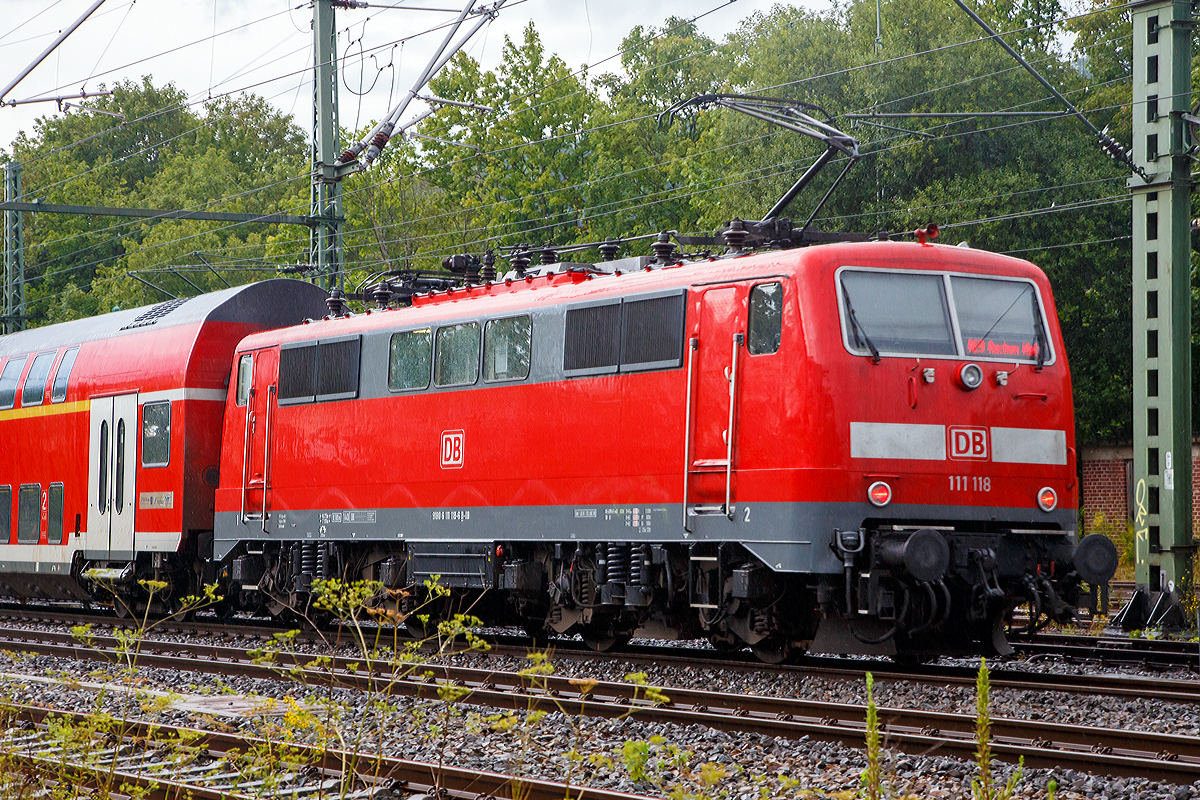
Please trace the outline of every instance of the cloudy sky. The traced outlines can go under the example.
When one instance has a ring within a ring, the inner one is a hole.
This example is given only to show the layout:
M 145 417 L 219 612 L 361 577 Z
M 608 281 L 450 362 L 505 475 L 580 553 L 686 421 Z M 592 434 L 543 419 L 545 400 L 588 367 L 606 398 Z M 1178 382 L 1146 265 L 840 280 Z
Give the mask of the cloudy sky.
M 107 0 L 61 46 L 0 100 L 9 101 L 98 90 L 102 84 L 151 75 L 157 85 L 171 80 L 197 102 L 222 93 L 250 91 L 266 97 L 281 110 L 307 120 L 311 94 L 308 68 L 311 64 L 311 6 L 299 0 Z M 572 68 L 596 63 L 616 53 L 623 36 L 635 25 L 659 26 L 668 16 L 697 17 L 702 31 L 718 40 L 752 13 L 769 9 L 776 0 L 509 0 L 497 19 L 478 32 L 465 49 L 489 67 L 497 62 L 505 34 L 514 37 L 533 19 L 548 49 L 558 53 Z M 435 9 L 460 10 L 465 0 L 371 0 L 371 8 L 337 12 L 342 80 L 340 107 L 342 126 L 352 128 L 383 116 L 393 99 L 409 88 L 445 32 L 428 32 L 456 15 Z M 95 0 L 0 0 L 0 88 L 8 84 Z M 0 108 L 0 148 L 7 150 L 20 129 L 30 131 L 36 117 L 61 113 L 53 102 Z M 829 0 L 790 0 L 814 9 L 829 8 Z M 594 74 L 615 69 L 619 62 L 615 59 L 594 68 Z

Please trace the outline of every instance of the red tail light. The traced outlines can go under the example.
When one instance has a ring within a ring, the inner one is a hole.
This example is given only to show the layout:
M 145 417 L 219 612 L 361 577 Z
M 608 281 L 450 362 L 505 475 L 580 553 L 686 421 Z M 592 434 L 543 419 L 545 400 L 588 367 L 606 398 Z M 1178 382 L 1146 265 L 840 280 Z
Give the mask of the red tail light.
M 890 503 L 892 496 L 892 491 L 889 485 L 882 481 L 878 481 L 871 484 L 868 490 L 868 499 L 875 507 L 883 507 Z
M 1054 510 L 1057 505 L 1057 493 L 1050 487 L 1044 487 L 1037 492 L 1037 502 L 1040 509 L 1047 512 Z

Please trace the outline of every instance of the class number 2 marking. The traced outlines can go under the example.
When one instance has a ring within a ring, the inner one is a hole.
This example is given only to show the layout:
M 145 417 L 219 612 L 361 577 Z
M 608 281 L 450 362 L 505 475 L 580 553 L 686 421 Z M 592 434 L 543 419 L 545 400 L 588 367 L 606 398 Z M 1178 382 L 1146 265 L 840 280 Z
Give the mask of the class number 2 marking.
M 746 506 L 744 509 L 744 517 L 743 522 L 750 522 L 750 507 Z

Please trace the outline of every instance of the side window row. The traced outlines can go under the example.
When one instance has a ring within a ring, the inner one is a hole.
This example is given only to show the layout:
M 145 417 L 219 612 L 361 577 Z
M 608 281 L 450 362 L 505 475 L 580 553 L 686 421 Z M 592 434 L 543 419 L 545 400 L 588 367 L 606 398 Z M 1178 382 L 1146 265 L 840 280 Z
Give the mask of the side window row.
M 59 351 L 46 351 L 35 355 L 20 391 L 22 407 L 38 406 L 43 403 L 47 384 Z M 9 357 L 0 373 L 0 410 L 14 408 L 19 382 L 30 355 Z M 68 382 L 79 351 L 79 347 L 72 347 L 65 351 L 56 371 L 51 386 L 51 402 L 58 403 L 66 401 Z
M 436 387 L 470 386 L 477 382 L 480 370 L 481 332 L 479 322 L 465 322 L 436 328 L 426 328 L 396 333 L 391 337 L 389 352 L 389 388 L 393 391 L 408 391 L 429 388 L 431 378 Z M 532 331 L 531 319 L 528 314 L 488 321 L 482 326 L 482 368 L 484 381 L 488 383 L 521 380 L 528 377 L 531 359 Z
M 47 521 L 47 544 L 60 545 L 64 539 L 64 483 L 50 483 L 44 493 L 41 483 L 21 484 L 18 488 L 17 515 L 17 543 L 22 544 L 39 544 L 41 536 L 41 520 L 44 508 Z M 12 528 L 12 486 L 0 486 L 0 543 L 11 542 Z

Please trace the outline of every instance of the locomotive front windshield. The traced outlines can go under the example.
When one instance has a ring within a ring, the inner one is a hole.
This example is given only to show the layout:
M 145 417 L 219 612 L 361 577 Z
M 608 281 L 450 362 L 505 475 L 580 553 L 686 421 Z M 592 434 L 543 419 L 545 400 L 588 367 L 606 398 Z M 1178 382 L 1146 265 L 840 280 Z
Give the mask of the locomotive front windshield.
M 1025 280 L 940 274 L 842 269 L 838 278 L 845 343 L 853 353 L 877 357 L 881 355 L 950 356 L 1045 363 L 1049 356 L 1043 316 L 1035 285 Z

